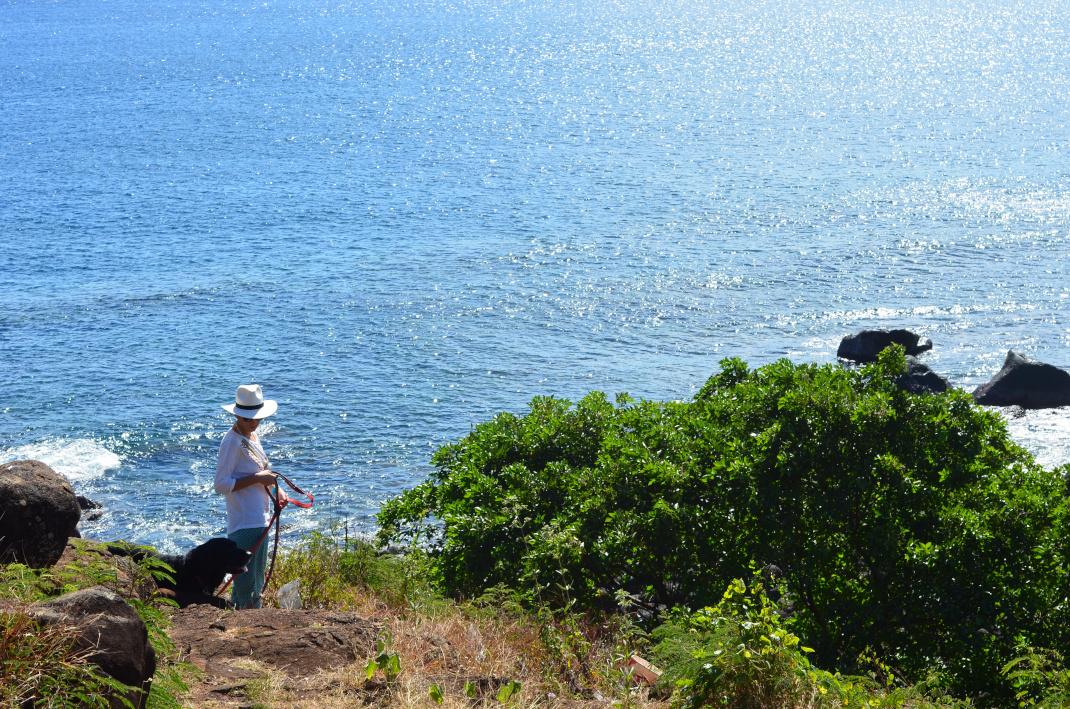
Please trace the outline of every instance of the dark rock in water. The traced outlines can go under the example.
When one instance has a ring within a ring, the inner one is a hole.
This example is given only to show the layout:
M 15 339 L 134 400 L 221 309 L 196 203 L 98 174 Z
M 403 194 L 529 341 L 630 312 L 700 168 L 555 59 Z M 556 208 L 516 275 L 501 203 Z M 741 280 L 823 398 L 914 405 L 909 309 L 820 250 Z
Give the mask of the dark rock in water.
M 80 510 L 84 511 L 88 510 L 101 508 L 100 504 L 93 501 L 86 497 L 81 495 L 77 495 L 76 498 Z
M 102 505 L 79 494 L 76 498 L 81 512 L 81 521 L 93 521 L 100 518 L 104 513 Z
M 145 707 L 156 664 L 155 653 L 148 639 L 146 626 L 131 606 L 115 593 L 102 586 L 95 586 L 34 605 L 30 615 L 40 622 L 50 624 L 57 623 L 77 628 L 76 646 L 87 653 L 87 659 L 101 668 L 106 674 L 131 687 L 125 697 L 135 707 Z M 112 707 L 124 706 L 120 698 L 111 696 L 110 701 Z
M 932 348 L 932 342 L 908 330 L 902 329 L 893 330 L 864 330 L 854 335 L 847 336 L 842 339 L 837 351 L 837 357 L 857 362 L 866 363 L 876 361 L 878 354 L 892 344 L 901 344 L 905 349 L 907 355 L 915 356 Z
M 914 394 L 925 393 L 938 393 L 947 391 L 950 387 L 947 379 L 937 374 L 929 367 L 911 356 L 907 356 L 908 372 L 898 378 L 897 383 L 899 387 Z
M 20 562 L 34 568 L 46 568 L 55 564 L 61 556 L 69 538 L 76 535 L 80 512 L 76 496 L 69 482 L 41 461 L 23 460 L 0 465 L 0 563 Z
M 972 394 L 978 404 L 994 406 L 1020 406 L 1026 409 L 1053 408 L 1070 405 L 1070 373 L 1052 365 L 1033 361 L 1013 351 L 1009 351 L 1002 368 L 990 381 L 977 388 Z

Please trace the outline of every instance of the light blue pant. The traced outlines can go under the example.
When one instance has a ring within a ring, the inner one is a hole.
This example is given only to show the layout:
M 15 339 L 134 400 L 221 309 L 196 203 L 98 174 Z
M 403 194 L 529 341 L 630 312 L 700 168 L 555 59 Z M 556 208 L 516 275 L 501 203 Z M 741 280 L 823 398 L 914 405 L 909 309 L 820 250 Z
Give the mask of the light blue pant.
M 237 609 L 261 607 L 261 596 L 265 579 L 267 556 L 268 540 L 266 539 L 253 554 L 247 566 L 247 571 L 235 578 L 232 587 L 232 601 Z M 228 538 L 247 551 L 253 547 L 264 533 L 266 528 L 247 528 L 238 530 L 228 534 Z

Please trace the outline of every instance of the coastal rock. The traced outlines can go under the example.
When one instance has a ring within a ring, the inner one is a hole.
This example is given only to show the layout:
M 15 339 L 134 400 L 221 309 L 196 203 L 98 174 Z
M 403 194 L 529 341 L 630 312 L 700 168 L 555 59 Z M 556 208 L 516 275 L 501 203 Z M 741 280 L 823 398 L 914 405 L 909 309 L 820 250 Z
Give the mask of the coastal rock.
M 950 387 L 947 379 L 937 374 L 929 367 L 912 356 L 906 357 L 908 371 L 897 380 L 898 386 L 912 393 L 938 393 L 947 391 Z
M 1052 408 L 1070 405 L 1070 373 L 1052 365 L 1031 360 L 1013 351 L 1008 352 L 1002 368 L 990 381 L 977 388 L 972 394 L 978 404 L 994 406 L 1020 406 L 1026 409 Z
M 293 676 L 303 676 L 317 671 L 342 667 L 366 657 L 373 652 L 381 626 L 351 613 L 327 611 L 309 611 L 267 608 L 243 610 L 239 612 L 226 611 L 207 605 L 193 605 L 175 612 L 170 637 L 194 664 L 210 674 L 239 678 L 243 669 L 232 664 L 235 658 L 254 658 L 259 663 Z
M 76 535 L 80 512 L 76 496 L 69 482 L 41 461 L 23 460 L 0 465 L 0 563 L 20 562 L 34 568 L 50 568 L 61 556 L 69 538 Z
M 856 362 L 865 363 L 874 362 L 881 351 L 892 344 L 901 344 L 905 349 L 907 355 L 914 356 L 932 349 L 932 342 L 927 338 L 922 338 L 918 335 L 908 330 L 902 329 L 892 330 L 863 330 L 854 335 L 845 336 L 840 342 L 837 352 L 837 357 Z
M 102 505 L 82 495 L 76 497 L 81 513 L 81 521 L 92 521 L 100 518 L 103 514 L 103 509 Z
M 97 665 L 107 674 L 131 688 L 125 697 L 135 707 L 145 707 L 156 664 L 155 653 L 148 639 L 146 626 L 131 606 L 115 593 L 102 586 L 97 586 L 78 591 L 35 605 L 31 614 L 37 621 L 49 624 L 63 624 L 76 628 L 76 648 L 87 653 L 87 660 Z M 119 697 L 112 697 L 110 701 L 112 707 L 124 706 Z

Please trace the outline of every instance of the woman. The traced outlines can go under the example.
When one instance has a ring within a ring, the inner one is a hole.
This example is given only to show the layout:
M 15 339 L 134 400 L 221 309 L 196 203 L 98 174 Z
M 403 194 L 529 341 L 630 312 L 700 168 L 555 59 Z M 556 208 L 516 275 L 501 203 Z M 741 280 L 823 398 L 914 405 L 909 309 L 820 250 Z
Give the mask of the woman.
M 222 409 L 235 416 L 235 422 L 221 442 L 215 479 L 215 491 L 225 497 L 228 518 L 227 536 L 245 550 L 251 550 L 265 534 L 273 513 L 272 495 L 276 493 L 276 474 L 272 472 L 256 431 L 261 421 L 277 412 L 277 401 L 264 399 L 261 386 L 256 384 L 238 386 L 234 404 L 223 404 Z M 267 544 L 261 543 L 249 561 L 248 570 L 235 578 L 232 591 L 232 600 L 236 608 L 259 608 L 266 570 Z

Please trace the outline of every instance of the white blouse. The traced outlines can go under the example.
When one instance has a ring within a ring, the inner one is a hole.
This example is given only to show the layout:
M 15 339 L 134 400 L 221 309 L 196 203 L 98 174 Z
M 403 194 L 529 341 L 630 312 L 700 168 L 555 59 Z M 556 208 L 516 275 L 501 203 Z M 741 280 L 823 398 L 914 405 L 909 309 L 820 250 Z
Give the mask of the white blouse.
M 242 436 L 230 428 L 220 444 L 214 487 L 216 492 L 224 496 L 226 501 L 228 534 L 241 529 L 267 527 L 273 512 L 273 507 L 268 489 L 260 484 L 251 485 L 240 490 L 234 490 L 237 480 L 270 467 L 268 459 L 259 443 Z

